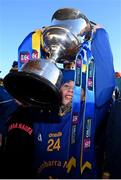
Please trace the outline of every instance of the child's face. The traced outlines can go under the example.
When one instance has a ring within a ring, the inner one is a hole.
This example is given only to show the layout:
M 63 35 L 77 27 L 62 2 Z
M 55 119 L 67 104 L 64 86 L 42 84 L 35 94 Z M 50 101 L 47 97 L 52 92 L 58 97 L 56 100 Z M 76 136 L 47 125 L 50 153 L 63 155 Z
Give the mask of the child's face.
M 62 95 L 62 104 L 65 105 L 66 105 L 71 102 L 73 95 L 74 81 L 69 80 L 71 81 L 67 82 L 61 86 L 60 91 Z M 81 91 L 81 100 L 85 100 L 84 99 L 85 94 L 83 88 Z
M 62 104 L 65 105 L 66 105 L 70 102 L 71 102 L 73 95 L 74 82 L 72 81 L 68 81 L 70 82 L 66 82 L 65 85 L 64 83 L 60 89 L 60 91 L 62 95 Z

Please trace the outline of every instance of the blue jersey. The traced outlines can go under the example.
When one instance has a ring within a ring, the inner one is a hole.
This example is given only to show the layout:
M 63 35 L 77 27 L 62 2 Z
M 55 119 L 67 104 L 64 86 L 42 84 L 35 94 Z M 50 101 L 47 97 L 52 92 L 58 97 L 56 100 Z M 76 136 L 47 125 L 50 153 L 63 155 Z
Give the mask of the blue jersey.
M 59 122 L 55 123 L 35 123 L 34 126 L 34 133 L 35 153 L 35 158 L 34 156 L 35 163 L 35 167 L 37 172 L 37 176 L 41 178 L 65 178 L 66 168 L 69 153 L 69 149 L 70 135 L 69 137 L 70 129 L 70 113 L 67 113 L 66 115 L 58 119 Z
M 52 123 L 53 119 L 53 116 L 50 116 L 50 120 L 52 120 L 52 121 L 48 123 L 46 119 L 46 123 L 43 115 L 43 120 L 40 115 L 39 117 L 39 121 L 36 119 L 33 126 L 34 147 L 34 164 L 33 162 L 35 172 L 37 176 L 37 178 L 64 178 L 81 177 L 80 170 L 80 162 L 81 142 L 81 134 L 82 122 L 80 119 L 77 123 L 77 128 L 75 129 L 76 137 L 76 143 L 74 151 L 74 157 L 70 157 L 70 150 L 71 130 L 71 112 L 67 112 L 65 115 L 56 117 L 55 122 Z M 84 105 L 83 100 L 82 103 L 82 110 L 81 108 L 80 114 L 82 114 Z M 76 166 L 73 164 L 76 163 Z M 41 123 L 40 121 L 41 118 Z

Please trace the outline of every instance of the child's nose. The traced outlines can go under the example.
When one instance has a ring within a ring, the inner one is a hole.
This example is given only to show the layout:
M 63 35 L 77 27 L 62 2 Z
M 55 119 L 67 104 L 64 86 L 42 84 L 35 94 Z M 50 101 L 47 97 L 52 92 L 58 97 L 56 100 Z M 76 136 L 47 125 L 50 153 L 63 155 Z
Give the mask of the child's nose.
M 73 87 L 70 87 L 69 86 L 68 91 L 73 92 Z

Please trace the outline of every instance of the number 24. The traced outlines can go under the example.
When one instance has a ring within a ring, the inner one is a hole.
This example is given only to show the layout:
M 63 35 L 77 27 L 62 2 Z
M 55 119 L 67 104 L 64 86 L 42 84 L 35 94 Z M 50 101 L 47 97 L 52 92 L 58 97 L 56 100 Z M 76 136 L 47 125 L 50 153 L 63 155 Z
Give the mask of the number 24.
M 60 138 L 56 139 L 58 140 L 50 139 L 48 140 L 48 144 L 47 151 L 55 151 L 53 150 L 58 151 L 60 150 Z

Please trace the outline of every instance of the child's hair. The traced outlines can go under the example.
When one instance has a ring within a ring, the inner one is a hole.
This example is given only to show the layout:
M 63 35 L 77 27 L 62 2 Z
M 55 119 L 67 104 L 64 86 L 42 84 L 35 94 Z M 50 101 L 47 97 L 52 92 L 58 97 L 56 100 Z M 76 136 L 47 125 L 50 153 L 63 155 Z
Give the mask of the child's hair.
M 74 81 L 75 74 L 75 70 L 67 70 L 63 69 L 62 71 L 63 75 L 62 85 L 67 82 L 72 81 Z M 85 78 L 83 75 L 82 86 L 82 87 L 85 91 L 85 84 L 84 86 L 85 81 L 84 77 Z

